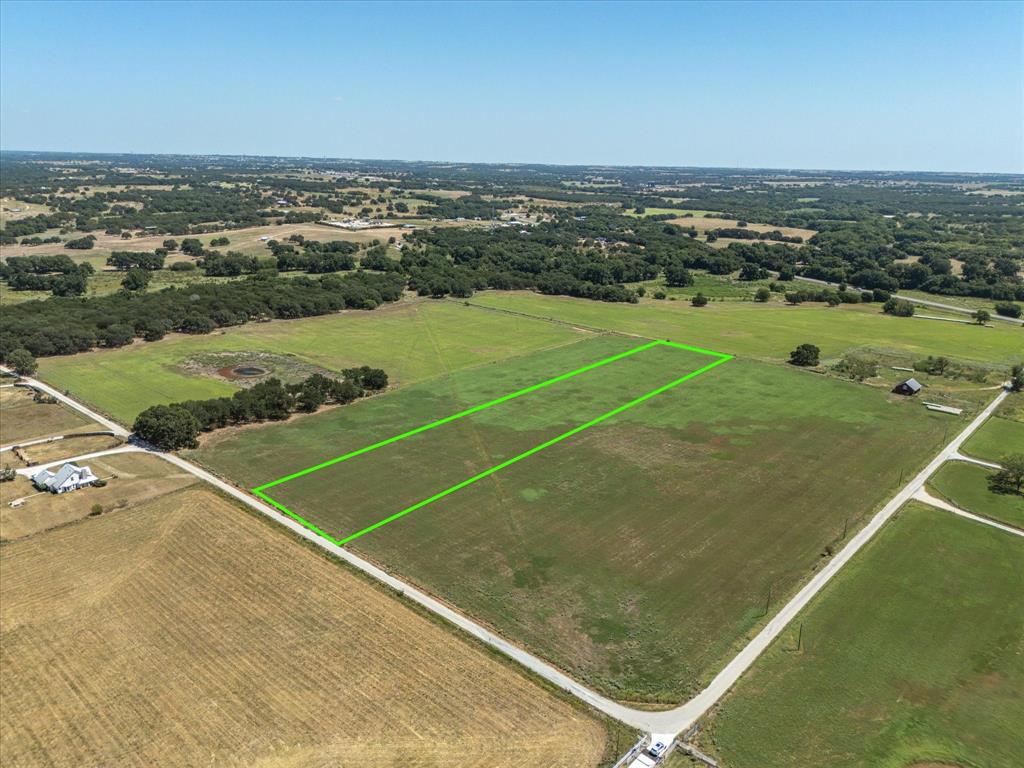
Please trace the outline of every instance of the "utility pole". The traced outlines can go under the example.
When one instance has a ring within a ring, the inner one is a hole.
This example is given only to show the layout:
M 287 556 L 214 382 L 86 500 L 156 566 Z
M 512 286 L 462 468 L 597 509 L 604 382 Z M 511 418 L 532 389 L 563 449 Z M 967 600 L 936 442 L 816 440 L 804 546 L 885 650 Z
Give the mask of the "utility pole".
M 798 636 L 797 651 L 800 651 L 802 648 L 803 622 L 801 621 L 799 628 Z
M 769 583 L 767 594 L 765 610 L 763 615 L 767 616 L 769 612 L 771 599 L 772 595 L 772 585 L 773 584 Z

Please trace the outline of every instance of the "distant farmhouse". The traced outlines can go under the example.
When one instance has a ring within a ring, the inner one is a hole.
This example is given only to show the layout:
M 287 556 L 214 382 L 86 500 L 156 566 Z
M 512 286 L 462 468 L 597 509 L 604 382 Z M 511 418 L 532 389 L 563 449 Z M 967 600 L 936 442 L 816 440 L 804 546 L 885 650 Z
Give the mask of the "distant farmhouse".
M 79 489 L 94 484 L 98 479 L 88 466 L 80 466 L 70 463 L 65 463 L 57 473 L 44 469 L 32 476 L 32 482 L 38 490 L 59 494 Z
M 914 395 L 921 391 L 923 387 L 915 378 L 910 378 L 898 384 L 892 391 L 897 394 L 906 395 Z

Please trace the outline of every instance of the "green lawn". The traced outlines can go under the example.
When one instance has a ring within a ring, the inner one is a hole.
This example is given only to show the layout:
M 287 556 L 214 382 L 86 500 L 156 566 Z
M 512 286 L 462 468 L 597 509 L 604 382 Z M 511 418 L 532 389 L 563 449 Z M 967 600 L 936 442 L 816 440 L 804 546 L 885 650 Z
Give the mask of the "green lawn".
M 486 313 L 454 302 L 423 301 L 384 307 L 371 312 L 355 311 L 319 317 L 237 326 L 204 336 L 171 335 L 159 342 L 138 342 L 129 347 L 40 360 L 40 377 L 127 424 L 144 408 L 154 404 L 233 394 L 235 386 L 224 380 L 188 374 L 181 366 L 195 356 L 215 352 L 270 352 L 280 355 L 294 355 L 301 361 L 331 370 L 363 364 L 385 368 L 394 384 L 402 385 L 458 369 L 567 343 L 592 334 L 528 318 Z
M 1024 703 L 1024 549 L 1018 537 L 920 505 L 910 504 L 836 578 L 737 684 L 700 738 L 730 768 L 907 768 L 914 766 L 961 766 L 965 768 L 1019 768 L 1024 762 L 1024 743 L 1021 739 Z M 803 624 L 803 650 L 795 651 L 799 625 Z
M 994 462 L 998 462 L 1002 456 L 1013 453 L 1024 453 L 1024 422 L 1001 417 L 998 411 L 996 416 L 988 421 L 973 435 L 968 439 L 963 448 L 963 452 L 977 458 Z
M 793 307 L 742 302 L 714 302 L 700 309 L 691 307 L 688 302 L 645 300 L 638 305 L 614 304 L 520 292 L 484 292 L 473 297 L 472 303 L 656 338 L 667 338 L 677 342 L 701 344 L 725 352 L 764 359 L 787 359 L 790 351 L 803 342 L 819 345 L 824 357 L 838 357 L 846 350 L 867 348 L 898 353 L 913 361 L 929 354 L 1008 367 L 1021 359 L 1021 330 L 1005 324 L 989 328 L 883 315 L 878 305 L 843 305 L 832 309 L 818 303 Z
M 1024 528 L 1024 495 L 994 493 L 988 489 L 988 480 L 992 472 L 982 467 L 963 462 L 947 462 L 929 481 L 931 490 L 951 503 L 965 510 L 996 519 L 1009 524 Z
M 599 689 L 617 698 L 672 703 L 701 686 L 763 620 L 769 586 L 776 602 L 805 581 L 848 524 L 851 531 L 890 494 L 901 473 L 910 474 L 937 449 L 949 421 L 887 392 L 756 361 L 734 360 L 358 539 L 351 546 L 482 620 Z M 699 361 L 680 354 L 639 359 L 633 367 L 614 368 L 508 410 L 495 408 L 273 488 L 271 496 L 336 537 L 384 517 L 625 400 L 693 369 Z M 469 369 L 285 424 L 221 433 L 196 454 L 200 462 L 250 488 L 569 369 L 641 342 L 632 338 L 601 337 L 492 365 Z

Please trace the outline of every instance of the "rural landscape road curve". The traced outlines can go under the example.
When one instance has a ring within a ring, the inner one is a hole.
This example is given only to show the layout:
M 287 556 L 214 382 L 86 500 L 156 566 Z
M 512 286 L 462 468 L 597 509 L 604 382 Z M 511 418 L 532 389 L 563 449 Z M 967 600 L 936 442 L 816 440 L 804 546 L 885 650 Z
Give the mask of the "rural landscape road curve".
M 499 636 L 445 604 L 347 550 L 329 542 L 272 507 L 175 454 L 153 451 L 157 455 L 200 478 L 356 568 L 521 664 L 532 672 L 612 718 L 651 734 L 677 734 L 687 729 L 724 695 L 789 623 L 890 518 L 923 487 L 925 482 L 943 463 L 957 455 L 961 446 L 991 415 L 1009 393 L 1004 389 L 986 407 L 871 519 L 764 627 L 714 678 L 706 688 L 693 698 L 673 710 L 653 711 L 631 708 L 607 698 L 583 685 L 553 666 Z M 125 436 L 129 434 L 125 429 L 64 394 L 36 380 L 25 378 L 28 383 L 49 393 L 70 407 Z

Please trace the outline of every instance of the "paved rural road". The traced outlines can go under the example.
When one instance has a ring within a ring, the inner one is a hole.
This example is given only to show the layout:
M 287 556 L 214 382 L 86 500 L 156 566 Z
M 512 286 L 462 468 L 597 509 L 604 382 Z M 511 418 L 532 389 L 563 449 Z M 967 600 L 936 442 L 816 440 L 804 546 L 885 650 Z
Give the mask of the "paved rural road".
M 922 489 L 926 480 L 946 461 L 957 455 L 963 442 L 981 426 L 1009 393 L 1004 390 L 955 438 L 936 455 L 930 463 L 898 492 L 765 626 L 716 676 L 707 687 L 692 699 L 673 709 L 661 711 L 649 711 L 628 707 L 598 694 L 546 662 L 518 647 L 443 603 L 345 549 L 327 541 L 277 510 L 177 455 L 153 451 L 156 455 L 204 480 L 401 594 L 523 665 L 534 673 L 609 716 L 647 733 L 656 734 L 658 739 L 685 731 L 720 699 L 790 622 L 832 578 L 906 502 Z M 53 395 L 70 407 L 127 437 L 127 430 L 56 390 L 32 379 L 26 381 Z
M 904 300 L 912 303 L 962 314 L 972 315 L 974 311 L 963 307 L 897 294 L 890 294 L 895 298 Z M 837 287 L 839 284 L 817 279 L 797 276 L 796 275 L 795 280 L 831 287 Z M 1015 318 L 1005 317 L 991 312 L 991 319 L 1007 322 L 1016 325 L 1024 324 L 1024 320 Z

